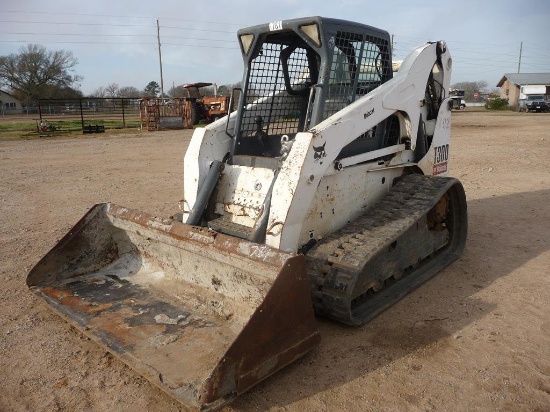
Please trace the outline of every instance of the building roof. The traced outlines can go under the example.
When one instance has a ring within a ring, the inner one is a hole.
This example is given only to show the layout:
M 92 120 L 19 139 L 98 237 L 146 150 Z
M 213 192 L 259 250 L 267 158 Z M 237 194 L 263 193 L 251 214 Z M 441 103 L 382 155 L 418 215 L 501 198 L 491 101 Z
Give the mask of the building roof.
M 14 98 L 14 96 L 5 91 L 0 89 L 0 93 L 2 93 Z
M 498 83 L 496 87 L 502 87 L 505 81 L 508 80 L 513 83 L 517 85 L 550 85 L 550 73 L 506 73 L 501 79 Z

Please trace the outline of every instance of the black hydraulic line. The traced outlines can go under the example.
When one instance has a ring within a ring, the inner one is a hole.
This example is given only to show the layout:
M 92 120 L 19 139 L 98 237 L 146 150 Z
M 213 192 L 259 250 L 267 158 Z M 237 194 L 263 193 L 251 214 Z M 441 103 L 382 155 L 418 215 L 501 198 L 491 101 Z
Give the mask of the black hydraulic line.
M 263 203 L 262 208 L 261 214 L 259 218 L 256 222 L 247 240 L 257 243 L 263 243 L 265 240 L 266 233 L 270 211 L 270 207 L 274 185 L 277 178 L 279 169 L 276 170 L 274 174 L 272 181 L 265 198 Z
M 223 168 L 224 164 L 217 160 L 214 160 L 211 165 L 208 173 L 198 192 L 196 201 L 188 216 L 186 223 L 190 225 L 196 225 L 200 224 L 205 208 L 215 188 L 220 175 Z
M 420 115 L 418 129 L 416 144 L 414 151 L 415 161 L 418 162 L 426 155 L 428 148 L 428 143 L 426 137 L 425 129 L 425 125 L 421 113 Z

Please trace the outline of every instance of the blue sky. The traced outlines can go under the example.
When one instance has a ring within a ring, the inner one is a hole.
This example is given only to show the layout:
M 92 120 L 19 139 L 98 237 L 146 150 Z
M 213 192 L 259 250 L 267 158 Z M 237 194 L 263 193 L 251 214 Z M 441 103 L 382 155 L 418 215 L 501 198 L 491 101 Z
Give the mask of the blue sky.
M 503 0 L 407 1 L 401 0 L 377 1 L 342 0 L 335 2 L 322 2 L 318 0 L 238 1 L 175 1 L 161 0 L 146 2 L 122 0 L 112 1 L 99 0 L 84 2 L 57 0 L 21 0 L 17 2 L 1 0 L 0 5 L 0 55 L 16 53 L 20 47 L 29 43 L 40 43 L 50 50 L 70 50 L 79 61 L 75 71 L 83 77 L 80 88 L 86 96 L 99 87 L 116 82 L 120 87 L 131 86 L 141 89 L 152 80 L 160 82 L 156 20 L 160 25 L 162 58 L 165 92 L 173 85 L 202 81 L 214 82 L 220 85 L 239 81 L 242 74 L 242 62 L 235 33 L 241 27 L 291 18 L 319 15 L 355 21 L 384 29 L 394 35 L 394 59 L 402 59 L 416 46 L 432 40 L 446 40 L 454 59 L 453 82 L 486 80 L 493 88 L 504 73 L 517 73 L 520 45 L 523 41 L 521 73 L 550 72 L 550 0 Z

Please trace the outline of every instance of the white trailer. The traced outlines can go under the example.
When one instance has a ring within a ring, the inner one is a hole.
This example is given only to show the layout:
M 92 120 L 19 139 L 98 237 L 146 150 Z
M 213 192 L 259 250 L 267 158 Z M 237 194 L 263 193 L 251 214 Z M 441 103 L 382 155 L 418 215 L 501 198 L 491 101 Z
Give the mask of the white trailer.
M 523 85 L 520 89 L 520 95 L 519 99 L 522 100 L 526 99 L 528 95 L 546 95 L 546 85 Z

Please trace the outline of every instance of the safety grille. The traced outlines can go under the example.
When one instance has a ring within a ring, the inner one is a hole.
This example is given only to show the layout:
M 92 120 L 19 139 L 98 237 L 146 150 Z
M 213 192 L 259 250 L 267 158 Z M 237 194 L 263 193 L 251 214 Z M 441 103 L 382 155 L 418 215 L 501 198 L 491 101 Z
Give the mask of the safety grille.
M 343 32 L 339 31 L 331 44 L 333 51 L 332 61 L 329 78 L 329 86 L 326 98 L 323 118 L 325 119 L 347 106 L 362 96 L 368 93 L 389 79 L 391 75 L 388 69 L 391 65 L 388 43 L 386 40 L 358 33 Z
M 241 128 L 242 136 L 253 136 L 259 129 L 258 116 L 261 116 L 261 130 L 270 136 L 297 133 L 304 120 L 300 118 L 307 104 L 310 86 L 305 84 L 309 81 L 308 59 L 305 48 L 299 47 L 295 48 L 286 59 L 281 59 L 281 55 L 289 52 L 288 45 L 266 41 L 258 54 L 251 62 L 248 90 L 246 97 L 246 105 L 255 104 L 249 110 L 245 110 L 242 121 Z M 289 84 L 285 88 L 285 80 L 283 72 L 283 60 L 285 60 L 288 67 Z M 292 93 L 286 89 L 289 85 Z

